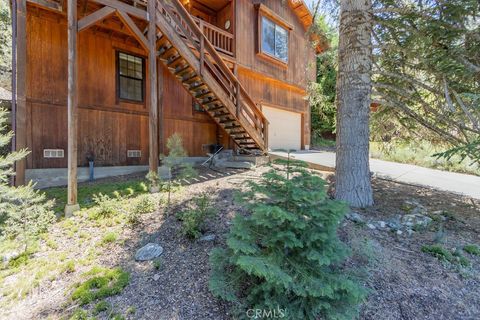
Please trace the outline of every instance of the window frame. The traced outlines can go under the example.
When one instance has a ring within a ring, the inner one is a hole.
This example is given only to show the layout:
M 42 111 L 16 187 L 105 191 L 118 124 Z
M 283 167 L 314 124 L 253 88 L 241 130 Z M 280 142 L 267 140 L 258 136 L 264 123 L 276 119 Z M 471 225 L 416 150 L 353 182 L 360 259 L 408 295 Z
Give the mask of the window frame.
M 135 104 L 145 105 L 146 85 L 146 57 L 139 54 L 123 50 L 115 50 L 116 66 L 115 64 L 116 80 L 116 96 L 117 102 L 125 102 Z M 136 58 L 140 58 L 142 63 L 142 79 L 132 77 L 123 75 L 120 74 L 120 54 L 125 54 Z M 137 80 L 142 82 L 141 87 L 141 94 L 142 98 L 140 102 L 140 100 L 129 99 L 121 97 L 121 93 L 120 78 L 122 77 Z
M 257 16 L 257 54 L 258 56 L 282 67 L 287 68 L 290 61 L 290 34 L 294 27 L 286 21 L 275 13 L 270 9 L 262 4 L 258 4 L 256 8 L 258 12 Z M 276 56 L 263 51 L 263 18 L 267 19 L 275 25 L 280 27 L 284 29 L 287 33 L 287 60 L 285 61 L 280 58 Z

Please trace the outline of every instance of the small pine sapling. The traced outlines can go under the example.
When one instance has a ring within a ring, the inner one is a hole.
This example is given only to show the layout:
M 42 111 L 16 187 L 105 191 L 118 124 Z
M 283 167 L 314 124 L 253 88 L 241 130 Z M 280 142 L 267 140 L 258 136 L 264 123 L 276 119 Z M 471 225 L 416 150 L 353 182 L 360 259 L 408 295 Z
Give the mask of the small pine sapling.
M 304 163 L 288 159 L 280 161 L 258 181 L 249 181 L 247 191 L 240 193 L 238 199 L 250 211 L 248 215 L 237 214 L 230 229 L 224 249 L 214 249 L 210 257 L 212 268 L 212 275 L 209 284 L 210 289 L 214 295 L 232 303 L 236 308 L 238 318 L 248 318 L 248 310 L 281 311 L 285 319 L 354 319 L 358 312 L 358 306 L 367 293 L 364 288 L 347 275 L 346 270 L 342 270 L 342 264 L 348 258 L 350 251 L 337 235 L 337 229 L 348 209 L 344 203 L 330 199 L 327 195 L 325 182 L 318 176 L 309 172 Z
M 186 236 L 192 239 L 196 239 L 201 236 L 201 235 L 204 230 L 206 220 L 211 217 L 215 215 L 216 211 L 213 205 L 213 201 L 210 197 L 208 192 L 204 192 L 199 196 L 192 199 L 193 204 L 193 208 L 180 212 L 177 217 L 182 221 L 182 233 Z
M 0 232 L 4 235 L 17 240 L 23 244 L 24 248 L 24 252 L 27 252 L 29 241 L 35 238 L 40 234 L 46 231 L 49 225 L 55 221 L 55 216 L 52 210 L 53 205 L 53 201 L 46 201 L 45 195 L 34 189 L 34 185 L 31 182 L 23 186 L 15 187 L 9 186 L 10 178 L 14 175 L 13 168 L 14 162 L 22 160 L 28 153 L 27 149 L 14 152 L 9 152 L 5 155 L 0 155 Z M 0 109 L 0 149 L 4 149 L 10 142 L 13 136 L 13 132 L 6 132 L 6 126 L 8 115 L 5 109 Z
M 163 155 L 160 156 L 162 163 L 168 170 L 168 174 L 165 185 L 168 194 L 167 203 L 167 208 L 171 207 L 170 206 L 171 198 L 171 194 L 172 188 L 183 180 L 196 176 L 196 172 L 192 165 L 184 160 L 188 155 L 184 147 L 182 137 L 177 133 L 175 133 L 167 139 L 167 148 L 169 152 L 167 156 Z

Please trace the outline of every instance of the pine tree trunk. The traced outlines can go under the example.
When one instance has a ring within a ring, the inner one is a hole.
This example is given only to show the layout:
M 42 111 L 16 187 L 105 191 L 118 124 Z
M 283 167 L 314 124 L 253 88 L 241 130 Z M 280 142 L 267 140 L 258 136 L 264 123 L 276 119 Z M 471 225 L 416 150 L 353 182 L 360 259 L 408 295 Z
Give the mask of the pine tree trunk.
M 369 163 L 369 118 L 371 89 L 372 47 L 371 35 L 372 31 L 372 5 L 371 0 L 340 0 L 340 8 L 339 62 L 337 81 L 337 141 L 336 164 L 336 198 L 347 202 L 353 207 L 364 207 L 373 205 L 373 199 Z

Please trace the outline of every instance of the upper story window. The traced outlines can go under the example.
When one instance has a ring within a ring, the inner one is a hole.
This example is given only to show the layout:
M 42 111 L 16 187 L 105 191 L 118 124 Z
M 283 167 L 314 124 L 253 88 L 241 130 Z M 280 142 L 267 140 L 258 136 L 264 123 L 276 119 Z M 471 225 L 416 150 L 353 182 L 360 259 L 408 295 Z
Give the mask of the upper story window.
M 144 58 L 121 52 L 117 52 L 117 56 L 118 94 L 119 99 L 132 101 L 135 102 L 144 102 L 144 83 L 145 77 Z
M 288 62 L 288 30 L 277 24 L 265 16 L 261 16 L 262 33 L 261 36 L 261 50 L 262 52 L 280 60 L 286 63 Z
M 259 56 L 271 62 L 284 67 L 288 67 L 289 55 L 289 36 L 292 29 L 293 31 L 293 26 L 272 10 L 263 4 L 257 4 L 256 7 L 258 11 L 258 50 L 257 52 Z

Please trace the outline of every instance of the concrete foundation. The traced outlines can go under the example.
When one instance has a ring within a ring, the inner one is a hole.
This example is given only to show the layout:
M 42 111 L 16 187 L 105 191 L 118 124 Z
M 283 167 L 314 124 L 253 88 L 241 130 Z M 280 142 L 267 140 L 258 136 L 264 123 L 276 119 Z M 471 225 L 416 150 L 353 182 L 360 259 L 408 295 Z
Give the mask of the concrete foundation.
M 67 186 L 67 168 L 46 168 L 42 169 L 26 169 L 26 181 L 33 181 L 38 189 L 60 186 Z M 141 166 L 122 166 L 100 167 L 94 167 L 94 178 L 97 179 L 131 174 L 145 172 L 145 175 L 148 171 L 149 167 L 140 165 Z M 77 175 L 78 182 L 84 182 L 89 180 L 89 167 L 78 167 L 78 177 Z M 189 157 L 182 160 L 183 161 L 188 162 L 194 165 L 199 164 L 206 160 L 206 157 Z M 165 174 L 164 169 L 159 169 L 159 175 L 164 176 Z

